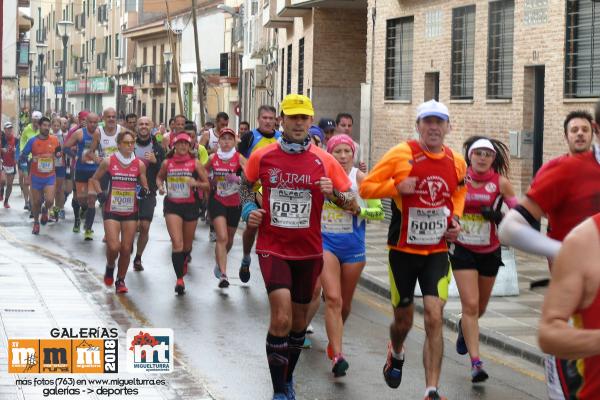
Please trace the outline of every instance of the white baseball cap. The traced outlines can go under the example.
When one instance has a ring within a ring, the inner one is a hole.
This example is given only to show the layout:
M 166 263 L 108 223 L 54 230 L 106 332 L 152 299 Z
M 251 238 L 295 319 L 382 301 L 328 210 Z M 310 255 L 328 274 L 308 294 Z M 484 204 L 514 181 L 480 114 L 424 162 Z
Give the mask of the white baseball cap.
M 442 103 L 432 99 L 428 101 L 421 104 L 417 109 L 417 120 L 431 116 L 434 116 L 443 120 L 448 121 L 450 117 L 449 114 L 448 108 Z
M 41 112 L 39 111 L 33 111 L 32 113 L 32 117 L 30 118 L 37 120 L 41 119 L 43 116 Z
M 468 153 L 469 157 L 470 157 L 473 150 L 483 148 L 488 149 L 496 153 L 496 150 L 490 140 L 483 138 L 476 140 L 469 148 Z
M 4 123 L 4 129 L 12 128 L 13 127 L 12 123 L 7 121 L 7 122 Z

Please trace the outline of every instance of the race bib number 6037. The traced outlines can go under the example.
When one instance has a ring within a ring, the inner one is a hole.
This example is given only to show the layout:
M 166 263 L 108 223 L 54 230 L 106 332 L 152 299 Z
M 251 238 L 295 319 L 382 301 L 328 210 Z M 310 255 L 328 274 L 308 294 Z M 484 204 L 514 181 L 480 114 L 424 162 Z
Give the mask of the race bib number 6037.
M 307 228 L 310 226 L 310 217 L 312 201 L 312 196 L 309 190 L 274 189 L 271 190 L 270 201 L 271 225 L 284 228 L 290 228 L 294 229 Z

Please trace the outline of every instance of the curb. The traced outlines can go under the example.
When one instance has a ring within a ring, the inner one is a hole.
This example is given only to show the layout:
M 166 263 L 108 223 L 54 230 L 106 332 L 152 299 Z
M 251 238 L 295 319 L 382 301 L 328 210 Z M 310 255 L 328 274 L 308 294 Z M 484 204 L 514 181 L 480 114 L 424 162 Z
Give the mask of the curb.
M 480 342 L 498 349 L 543 367 L 546 356 L 540 351 L 522 343 L 508 336 L 499 334 L 491 329 L 485 328 L 480 328 Z M 360 278 L 359 285 L 365 289 L 370 291 L 386 299 L 390 299 L 391 295 L 389 289 L 367 273 L 363 273 Z M 444 313 L 443 320 L 445 326 L 455 332 L 458 332 L 458 319 Z M 415 310 L 421 314 L 424 314 L 423 304 L 415 303 Z

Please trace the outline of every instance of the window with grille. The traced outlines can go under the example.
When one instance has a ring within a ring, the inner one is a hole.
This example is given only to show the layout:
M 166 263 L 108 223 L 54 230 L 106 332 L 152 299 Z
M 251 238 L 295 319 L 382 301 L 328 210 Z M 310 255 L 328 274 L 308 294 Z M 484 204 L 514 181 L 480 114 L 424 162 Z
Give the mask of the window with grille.
M 569 98 L 586 97 L 600 97 L 600 4 L 586 0 L 568 0 L 566 6 L 566 35 L 565 58 L 565 97 Z
M 292 58 L 292 44 L 288 45 L 287 54 L 287 92 L 285 93 L 290 94 L 291 92 L 291 88 Z
M 502 0 L 489 3 L 488 32 L 488 46 L 487 97 L 491 99 L 512 99 L 513 44 L 514 20 L 514 0 Z
M 451 99 L 473 99 L 474 75 L 474 56 L 475 34 L 475 5 L 472 5 L 453 9 L 452 18 L 452 35 L 451 58 L 452 69 L 451 72 Z
M 299 47 L 298 70 L 298 93 L 303 95 L 304 91 L 304 38 L 303 38 L 299 40 Z
M 385 100 L 411 100 L 412 84 L 413 44 L 413 37 L 414 17 L 387 20 L 386 37 L 386 54 L 385 77 Z

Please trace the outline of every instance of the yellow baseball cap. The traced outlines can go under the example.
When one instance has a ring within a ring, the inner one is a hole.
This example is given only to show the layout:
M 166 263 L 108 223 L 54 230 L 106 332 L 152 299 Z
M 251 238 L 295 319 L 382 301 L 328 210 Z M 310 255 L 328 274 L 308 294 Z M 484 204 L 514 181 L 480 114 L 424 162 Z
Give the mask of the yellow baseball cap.
M 311 100 L 307 97 L 303 95 L 295 94 L 289 94 L 282 100 L 281 104 L 281 108 L 282 112 L 286 115 L 305 115 L 314 116 L 314 111 L 313 106 Z

